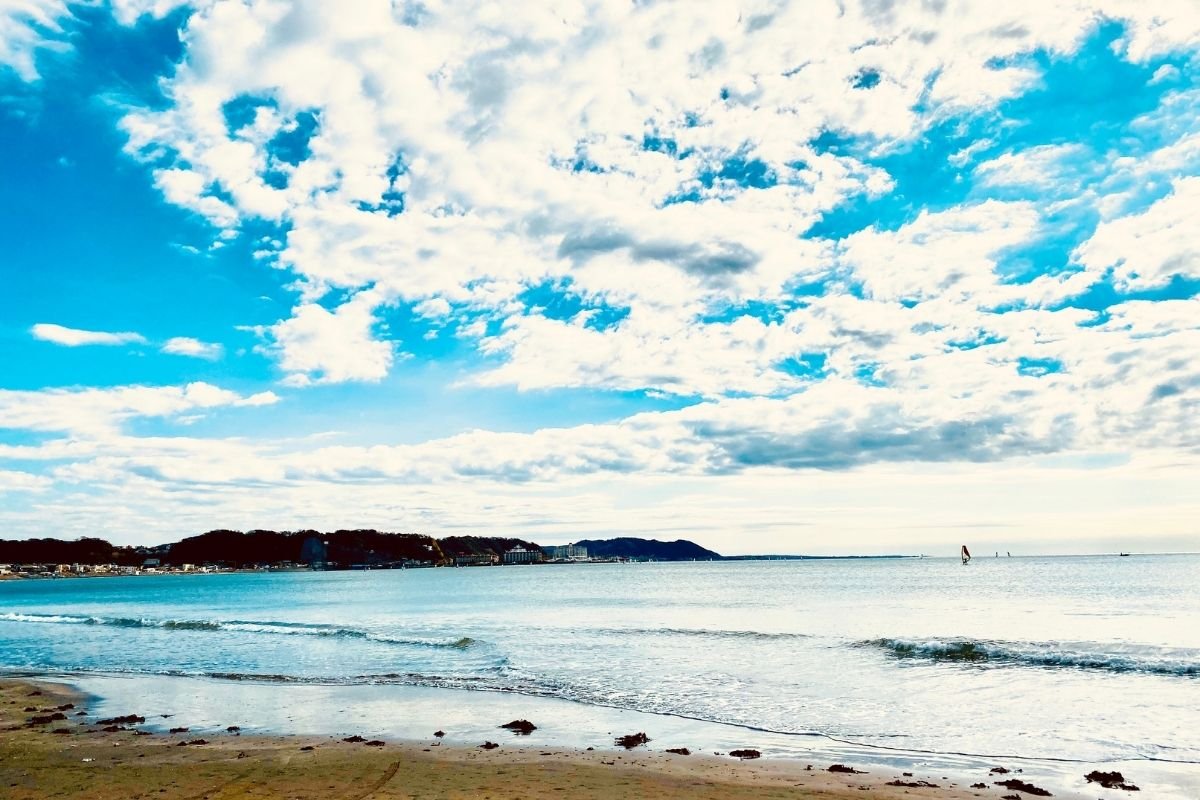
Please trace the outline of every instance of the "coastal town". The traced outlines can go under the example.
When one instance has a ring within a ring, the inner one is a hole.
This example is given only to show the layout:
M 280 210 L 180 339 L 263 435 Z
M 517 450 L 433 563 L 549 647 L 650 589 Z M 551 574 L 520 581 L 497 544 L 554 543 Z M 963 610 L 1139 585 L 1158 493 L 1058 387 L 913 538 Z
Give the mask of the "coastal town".
M 406 560 L 399 562 L 351 564 L 343 566 L 336 562 L 316 560 L 305 562 L 282 561 L 271 563 L 264 562 L 245 567 L 235 567 L 220 563 L 194 564 L 190 563 L 172 564 L 157 558 L 146 558 L 141 565 L 66 563 L 0 564 L 0 577 L 31 578 L 47 578 L 85 576 L 180 574 L 204 574 L 241 571 L 285 571 L 308 570 L 425 568 L 446 566 L 467 567 L 546 563 L 610 563 L 630 560 L 621 557 L 590 558 L 585 547 L 570 545 L 533 549 L 518 546 L 499 554 L 475 554 L 455 556 L 452 564 L 436 563 L 430 560 Z
M 0 542 L 0 579 L 199 574 L 213 573 L 360 570 L 606 563 L 720 559 L 720 555 L 687 541 L 664 542 L 631 538 L 584 541 L 562 545 L 542 546 L 519 539 L 467 536 L 436 539 L 424 535 L 345 530 L 333 532 L 213 531 L 170 544 L 148 547 L 114 547 L 101 538 L 66 541 L 52 539 Z

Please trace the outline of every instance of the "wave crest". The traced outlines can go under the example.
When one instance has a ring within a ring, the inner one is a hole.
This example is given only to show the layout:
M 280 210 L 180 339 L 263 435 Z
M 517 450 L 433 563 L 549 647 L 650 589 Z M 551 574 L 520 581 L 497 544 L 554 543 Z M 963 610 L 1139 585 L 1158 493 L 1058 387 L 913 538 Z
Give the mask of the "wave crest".
M 928 661 L 1052 668 L 1070 668 L 1122 673 L 1139 673 L 1191 677 L 1200 676 L 1200 651 L 1177 648 L 1111 645 L 1084 643 L 1013 643 L 959 638 L 943 639 L 909 639 L 882 638 L 859 642 L 857 646 L 878 648 L 899 659 L 923 659 Z
M 379 643 L 415 647 L 465 649 L 478 644 L 474 638 L 464 636 L 454 640 L 397 637 L 359 629 L 312 623 L 273 621 L 217 620 L 187 620 L 50 614 L 0 613 L 0 622 L 17 622 L 24 623 L 97 625 L 136 629 L 141 628 L 168 630 L 214 632 L 228 632 L 270 635 L 292 635 L 360 639 Z

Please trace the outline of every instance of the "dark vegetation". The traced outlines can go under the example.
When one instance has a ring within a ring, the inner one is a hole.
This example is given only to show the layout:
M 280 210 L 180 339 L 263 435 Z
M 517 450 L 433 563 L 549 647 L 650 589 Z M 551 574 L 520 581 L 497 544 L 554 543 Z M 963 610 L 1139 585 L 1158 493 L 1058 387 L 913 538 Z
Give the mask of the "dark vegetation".
M 163 566 L 206 565 L 239 568 L 286 563 L 339 568 L 453 564 L 457 557 L 495 556 L 499 562 L 505 553 L 518 547 L 537 552 L 541 549 L 536 543 L 516 538 L 476 536 L 456 536 L 439 539 L 419 534 L 383 532 L 371 529 L 339 530 L 333 532 L 253 530 L 247 532 L 219 529 L 183 539 L 177 542 L 150 547 L 116 546 L 100 538 L 86 538 L 70 541 L 49 538 L 18 541 L 0 540 L 0 563 L 23 564 L 77 564 L 140 567 L 149 559 L 157 559 Z M 579 541 L 593 558 L 672 561 L 721 559 L 721 555 L 686 540 L 670 542 L 632 538 Z
M 146 557 L 132 547 L 117 547 L 102 539 L 94 538 L 82 538 L 71 542 L 49 538 L 15 541 L 0 540 L 0 563 L 61 563 L 116 564 L 124 566 L 140 566 Z
M 586 548 L 589 555 L 594 558 L 607 558 L 611 557 L 641 560 L 674 561 L 703 560 L 722 560 L 722 555 L 687 540 L 676 540 L 668 543 L 656 540 L 625 537 L 606 540 L 583 540 L 575 543 Z
M 506 552 L 519 546 L 527 550 L 540 550 L 539 546 L 532 542 L 514 538 L 470 536 L 455 536 L 436 540 L 442 552 L 447 559 L 452 560 L 458 557 L 488 555 L 502 556 Z

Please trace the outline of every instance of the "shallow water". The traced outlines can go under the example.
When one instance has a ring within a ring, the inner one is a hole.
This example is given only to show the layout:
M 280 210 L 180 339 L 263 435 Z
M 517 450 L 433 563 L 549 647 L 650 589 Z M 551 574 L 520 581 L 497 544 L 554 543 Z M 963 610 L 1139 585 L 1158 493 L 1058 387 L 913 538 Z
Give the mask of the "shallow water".
M 667 714 L 785 734 L 820 733 L 851 743 L 916 751 L 1108 761 L 1142 758 L 1200 763 L 1200 556 L 977 559 L 966 567 L 950 559 L 587 565 L 366 572 L 197 575 L 9 582 L 0 584 L 0 666 L 12 670 L 108 674 L 209 676 L 228 681 L 346 686 L 384 684 L 510 691 L 594 706 Z

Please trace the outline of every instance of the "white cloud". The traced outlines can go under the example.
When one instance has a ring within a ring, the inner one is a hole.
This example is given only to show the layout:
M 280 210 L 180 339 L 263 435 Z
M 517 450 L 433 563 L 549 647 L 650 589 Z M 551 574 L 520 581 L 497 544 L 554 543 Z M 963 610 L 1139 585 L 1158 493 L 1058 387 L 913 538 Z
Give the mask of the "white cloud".
M 147 341 L 141 334 L 134 332 L 106 332 L 75 329 L 48 323 L 38 323 L 31 327 L 31 334 L 37 339 L 65 346 L 105 345 L 110 346 L 129 344 L 143 344 Z
M 1101 273 L 1111 267 L 1114 284 L 1122 290 L 1139 290 L 1165 285 L 1174 277 L 1200 278 L 1200 245 L 1196 241 L 1194 233 L 1197 205 L 1200 201 L 1200 176 L 1177 179 L 1169 195 L 1155 203 L 1143 212 L 1102 223 L 1090 239 L 1078 247 L 1073 257 L 1090 270 Z
M 97 434 L 111 431 L 127 420 L 140 417 L 172 417 L 192 411 L 223 407 L 251 407 L 273 404 L 279 400 L 273 392 L 263 392 L 247 396 L 200 381 L 182 386 L 125 386 L 109 388 L 65 389 L 48 389 L 21 391 L 0 389 L 0 428 L 35 431 L 65 431 Z
M 770 299 L 817 267 L 799 236 L 821 213 L 857 195 L 878 195 L 890 189 L 890 176 L 849 156 L 819 153 L 807 143 L 823 131 L 872 136 L 896 146 L 957 109 L 983 110 L 1031 86 L 1038 76 L 1030 67 L 998 65 L 1037 48 L 1069 54 L 1096 25 L 1100 12 L 1134 20 L 1128 45 L 1131 58 L 1170 42 L 1189 42 L 1186 16 L 1164 32 L 1137 7 L 1082 1 L 1038 9 L 983 2 L 948 9 L 932 3 L 890 6 L 783 3 L 753 15 L 737 7 L 605 4 L 552 12 L 532 5 L 502 13 L 450 4 L 426 8 L 417 23 L 383 4 L 361 8 L 352 18 L 312 4 L 290 9 L 279 3 L 219 4 L 195 12 L 184 37 L 189 56 L 163 85 L 173 104 L 162 110 L 134 111 L 123 120 L 130 151 L 161 163 L 156 178 L 166 197 L 229 230 L 247 217 L 288 222 L 291 230 L 277 260 L 300 277 L 303 301 L 278 335 L 303 334 L 308 352 L 344 349 L 316 339 L 353 327 L 355 342 L 369 342 L 367 361 L 338 370 L 322 355 L 311 361 L 283 343 L 275 349 L 293 380 L 375 379 L 390 361 L 386 344 L 312 304 L 331 289 L 357 291 L 371 286 L 377 305 L 397 300 L 464 303 L 509 317 L 515 296 L 528 284 L 570 276 L 590 293 L 620 305 L 631 292 L 693 304 L 725 299 Z M 300 163 L 282 158 L 268 143 L 314 113 L 317 127 Z M 222 108 L 240 97 L 267 103 L 235 131 L 227 130 Z M 727 163 L 749 165 L 766 182 L 749 190 L 721 174 Z M 671 154 L 642 146 L 646 136 L 670 143 Z M 387 204 L 403 193 L 404 214 L 393 215 Z M 871 88 L 853 88 L 865 73 L 877 79 Z M 673 196 L 698 200 L 663 206 Z
M 64 50 L 68 48 L 63 22 L 72 16 L 65 0 L 0 0 L 0 64 L 12 68 L 24 81 L 36 81 L 39 77 L 36 64 L 38 50 Z
M 975 175 L 983 186 L 1027 186 L 1047 190 L 1053 195 L 1062 187 L 1063 162 L 1068 159 L 1079 159 L 1088 156 L 1087 149 L 1076 143 L 1038 146 L 1015 152 L 1006 153 L 979 164 L 975 169 Z
M 167 340 L 161 348 L 164 353 L 186 356 L 210 360 L 218 360 L 223 355 L 223 347 L 218 343 L 210 343 L 187 337 L 174 337 Z
M 986 294 L 1000 282 L 996 273 L 997 257 L 1001 252 L 1031 238 L 1041 222 L 1033 204 L 988 201 L 979 205 L 959 207 L 940 213 L 922 212 L 916 220 L 891 233 L 870 229 L 853 235 L 844 241 L 842 258 L 862 281 L 869 297 L 886 301 L 921 301 L 939 299 L 961 302 L 986 301 Z
M 114 15 L 119 22 L 124 25 L 132 25 L 138 22 L 141 17 L 148 15 L 156 19 L 160 19 L 179 7 L 186 5 L 207 5 L 207 0 L 197 0 L 193 2 L 186 0 L 111 0 Z
M 47 477 L 26 472 L 0 469 L 0 494 L 22 492 L 44 492 L 52 485 L 53 481 Z
M 278 354 L 280 366 L 287 374 L 287 382 L 291 385 L 305 385 L 309 382 L 377 381 L 385 377 L 394 357 L 392 344 L 374 339 L 372 331 L 377 322 L 373 312 L 375 302 L 371 293 L 361 293 L 330 312 L 316 302 L 300 306 L 294 310 L 293 316 L 261 331 L 272 339 L 267 350 Z

